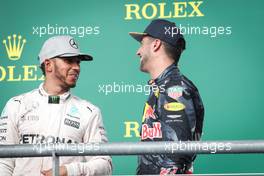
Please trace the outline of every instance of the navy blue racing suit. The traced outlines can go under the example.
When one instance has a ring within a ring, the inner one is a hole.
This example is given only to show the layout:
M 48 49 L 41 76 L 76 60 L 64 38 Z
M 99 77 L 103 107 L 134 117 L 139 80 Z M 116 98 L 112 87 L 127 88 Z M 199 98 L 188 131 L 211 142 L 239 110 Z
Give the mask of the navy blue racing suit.
M 188 141 L 199 140 L 202 132 L 204 113 L 204 107 L 198 91 L 194 84 L 183 75 L 180 72 L 176 64 L 171 64 L 156 80 L 150 80 L 149 83 L 151 90 L 150 94 L 145 106 L 142 119 L 141 134 L 141 141 L 145 142 L 150 141 Z M 155 155 L 143 155 L 139 156 L 139 164 L 137 170 L 137 174 L 141 175 L 150 174 L 173 174 L 188 173 L 192 165 L 195 155 L 179 154 L 157 154 Z

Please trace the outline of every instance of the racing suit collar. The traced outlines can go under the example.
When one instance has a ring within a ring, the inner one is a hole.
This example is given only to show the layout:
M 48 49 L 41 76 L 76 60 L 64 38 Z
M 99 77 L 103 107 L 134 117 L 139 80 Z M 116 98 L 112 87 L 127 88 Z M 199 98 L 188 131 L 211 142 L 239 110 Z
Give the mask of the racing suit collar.
M 52 96 L 46 92 L 43 87 L 43 83 L 42 82 L 39 86 L 39 94 L 43 97 L 47 98 L 47 101 L 49 101 L 49 97 Z M 62 103 L 66 101 L 71 95 L 70 91 L 68 91 L 63 94 L 58 96 L 59 98 L 59 102 L 57 103 Z
M 159 85 L 167 78 L 169 77 L 167 76 L 173 75 L 175 77 L 180 77 L 180 71 L 178 67 L 174 62 L 173 64 L 172 64 L 165 69 L 158 77 L 159 78 L 154 79 L 154 80 L 152 79 L 148 81 L 148 84 L 151 85 L 154 83 L 158 85 Z

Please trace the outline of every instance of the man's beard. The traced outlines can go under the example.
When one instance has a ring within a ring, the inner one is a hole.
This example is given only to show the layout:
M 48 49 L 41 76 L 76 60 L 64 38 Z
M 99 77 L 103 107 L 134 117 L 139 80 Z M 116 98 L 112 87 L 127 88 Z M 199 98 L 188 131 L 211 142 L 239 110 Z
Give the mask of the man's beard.
M 76 82 L 75 82 L 71 84 L 67 83 L 66 78 L 66 77 L 60 74 L 57 74 L 56 76 L 62 83 L 62 85 L 61 85 L 64 89 L 68 89 L 76 87 Z
M 61 74 L 58 70 L 58 68 L 55 64 L 55 75 L 57 79 L 61 81 L 62 85 L 61 83 L 61 87 L 65 90 L 70 90 L 68 89 L 76 87 L 76 82 L 78 81 L 76 81 L 72 84 L 67 83 L 66 79 L 67 75 L 65 76 Z

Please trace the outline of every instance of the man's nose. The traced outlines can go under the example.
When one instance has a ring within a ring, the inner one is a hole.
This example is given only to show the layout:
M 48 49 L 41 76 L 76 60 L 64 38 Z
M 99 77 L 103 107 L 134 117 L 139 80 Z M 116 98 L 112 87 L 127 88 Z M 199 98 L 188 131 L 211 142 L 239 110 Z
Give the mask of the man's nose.
M 136 55 L 140 56 L 140 48 L 139 48 L 136 53 Z
M 72 68 L 76 70 L 80 70 L 80 63 L 78 62 L 73 62 L 72 64 Z

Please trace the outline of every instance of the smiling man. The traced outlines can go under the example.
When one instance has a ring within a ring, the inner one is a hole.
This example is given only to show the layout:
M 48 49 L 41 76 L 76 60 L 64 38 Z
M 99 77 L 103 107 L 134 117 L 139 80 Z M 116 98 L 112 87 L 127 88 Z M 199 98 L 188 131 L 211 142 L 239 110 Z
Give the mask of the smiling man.
M 93 59 L 90 55 L 84 54 L 80 52 L 78 45 L 71 36 L 56 36 L 49 39 L 44 43 L 39 55 L 39 60 L 43 73 L 45 76 L 45 81 L 36 89 L 24 94 L 11 98 L 7 103 L 1 115 L 0 121 L 5 131 L 0 131 L 0 135 L 4 137 L 0 142 L 0 144 L 23 144 L 56 143 L 87 143 L 91 142 L 98 143 L 107 142 L 106 133 L 104 127 L 100 109 L 89 102 L 81 99 L 71 94 L 70 89 L 75 87 L 80 73 L 80 65 L 81 61 L 89 61 Z M 60 176 L 75 175 L 109 175 L 112 171 L 112 159 L 108 156 L 75 156 L 71 157 L 64 157 L 60 158 Z M 0 173 L 5 176 L 12 175 L 36 175 L 51 176 L 52 158 L 48 157 L 44 158 L 37 158 L 0 159 Z
M 149 74 L 151 77 L 149 84 L 152 88 L 148 99 L 145 105 L 142 121 L 141 136 L 141 141 L 145 142 L 150 141 L 178 141 L 199 140 L 201 135 L 204 115 L 204 108 L 198 90 L 192 82 L 183 75 L 181 73 L 178 67 L 178 64 L 181 54 L 185 48 L 185 40 L 181 33 L 168 33 L 166 29 L 177 29 L 175 23 L 165 20 L 158 19 L 152 21 L 146 28 L 143 33 L 131 32 L 130 35 L 135 39 L 141 43 L 141 45 L 136 53 L 140 58 L 140 70 Z M 195 157 L 194 155 L 181 154 L 169 155 L 163 155 L 158 153 L 154 155 L 143 155 L 139 157 L 139 163 L 137 171 L 137 174 L 143 175 L 150 174 L 170 175 L 177 174 L 188 174 L 192 173 L 192 163 Z

